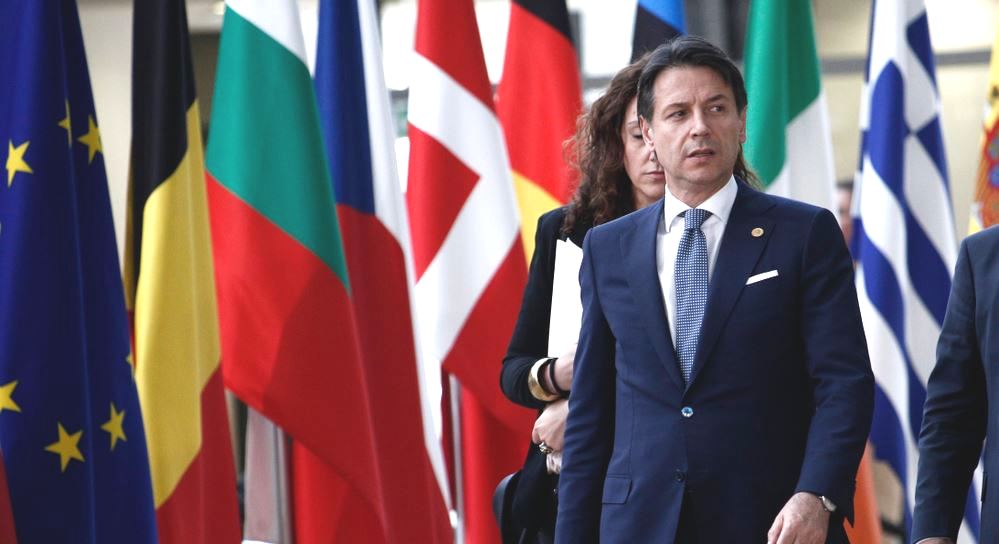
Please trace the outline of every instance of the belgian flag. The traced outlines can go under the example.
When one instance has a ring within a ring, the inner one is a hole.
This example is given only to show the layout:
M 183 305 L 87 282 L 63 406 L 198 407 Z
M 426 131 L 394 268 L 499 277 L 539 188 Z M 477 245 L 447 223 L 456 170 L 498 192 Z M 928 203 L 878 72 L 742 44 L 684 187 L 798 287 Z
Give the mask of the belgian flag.
M 571 34 L 569 14 L 564 0 L 514 0 L 512 4 L 502 80 L 497 89 L 496 107 L 507 144 L 521 218 L 523 245 L 528 258 L 533 254 L 536 223 L 540 215 L 566 202 L 570 196 L 575 182 L 572 169 L 567 163 L 563 144 L 574 134 L 577 118 L 581 112 L 581 86 L 577 55 Z
M 133 320 L 134 366 L 147 437 L 160 543 L 239 542 L 240 534 L 235 476 L 220 365 L 220 343 L 198 103 L 196 99 L 184 0 L 135 2 L 134 23 L 131 170 L 128 201 L 125 270 L 126 301 Z

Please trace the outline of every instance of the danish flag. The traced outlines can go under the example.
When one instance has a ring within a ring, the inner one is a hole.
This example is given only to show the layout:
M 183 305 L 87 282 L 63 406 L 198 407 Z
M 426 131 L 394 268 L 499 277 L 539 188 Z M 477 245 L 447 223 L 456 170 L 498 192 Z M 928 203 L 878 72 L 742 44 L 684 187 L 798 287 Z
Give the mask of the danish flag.
M 527 271 L 520 233 L 520 222 L 502 129 L 494 109 L 472 1 L 423 0 L 419 2 L 409 110 L 410 159 L 406 200 L 411 222 L 414 266 L 417 282 L 414 295 L 425 361 L 440 362 L 444 371 L 456 377 L 460 384 L 460 493 L 465 540 L 470 543 L 499 542 L 499 533 L 491 512 L 491 495 L 500 478 L 520 467 L 534 415 L 503 397 L 498 382 L 501 363 L 516 320 Z

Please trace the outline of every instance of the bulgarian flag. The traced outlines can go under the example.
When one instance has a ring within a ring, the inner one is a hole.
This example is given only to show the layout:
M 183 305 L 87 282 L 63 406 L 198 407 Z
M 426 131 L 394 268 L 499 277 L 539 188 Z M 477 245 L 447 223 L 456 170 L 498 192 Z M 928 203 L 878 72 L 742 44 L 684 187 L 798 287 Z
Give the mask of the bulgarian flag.
M 827 106 L 821 85 L 819 65 L 814 37 L 811 4 L 808 0 L 758 0 L 751 3 L 745 52 L 745 75 L 750 107 L 747 122 L 747 139 L 744 149 L 746 158 L 770 193 L 833 209 L 835 184 L 835 176 Z
M 297 5 L 294 0 L 228 0 L 222 31 L 206 167 L 217 285 L 225 384 L 247 404 L 274 422 L 338 477 L 338 502 L 327 513 L 326 521 L 342 523 L 339 535 L 346 542 L 379 541 L 384 518 L 367 392 L 353 316 L 351 293 L 319 122 L 316 98 L 307 64 Z M 306 535 L 295 534 L 296 542 L 307 542 Z

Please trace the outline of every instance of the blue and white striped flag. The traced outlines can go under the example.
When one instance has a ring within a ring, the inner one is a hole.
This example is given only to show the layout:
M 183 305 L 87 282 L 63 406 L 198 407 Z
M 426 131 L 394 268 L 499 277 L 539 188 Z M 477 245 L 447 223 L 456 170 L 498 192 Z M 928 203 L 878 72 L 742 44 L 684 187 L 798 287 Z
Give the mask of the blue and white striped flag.
M 883 516 L 909 530 L 916 483 L 917 445 L 928 378 L 935 362 L 936 344 L 944 316 L 956 254 L 956 237 L 949 193 L 933 55 L 923 0 L 877 0 L 873 7 L 866 81 L 861 102 L 861 155 L 854 196 L 855 233 L 853 251 L 858 263 L 856 279 L 862 315 L 877 383 L 874 419 L 871 436 L 876 458 L 896 476 L 902 504 L 881 505 Z M 963 541 L 977 541 L 979 518 L 976 497 L 971 489 L 962 532 Z

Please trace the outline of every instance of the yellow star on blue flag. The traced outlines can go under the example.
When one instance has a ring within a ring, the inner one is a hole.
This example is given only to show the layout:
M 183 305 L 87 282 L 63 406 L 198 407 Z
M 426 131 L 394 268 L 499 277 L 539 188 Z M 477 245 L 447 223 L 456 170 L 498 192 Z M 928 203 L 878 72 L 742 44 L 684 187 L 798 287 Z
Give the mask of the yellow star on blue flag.
M 15 176 L 19 171 L 28 174 L 33 173 L 32 169 L 25 160 L 25 154 L 31 141 L 26 141 L 15 147 L 12 140 L 8 142 L 8 153 L 6 161 L 7 179 L 7 184 L 9 188 L 12 184 Z
M 150 543 L 157 542 L 156 518 L 141 410 L 130 367 L 121 363 L 132 351 L 100 137 L 75 0 L 1 0 L 0 7 L 0 158 L 6 183 L 0 183 L 0 431 L 0 444 L 18 542 Z

